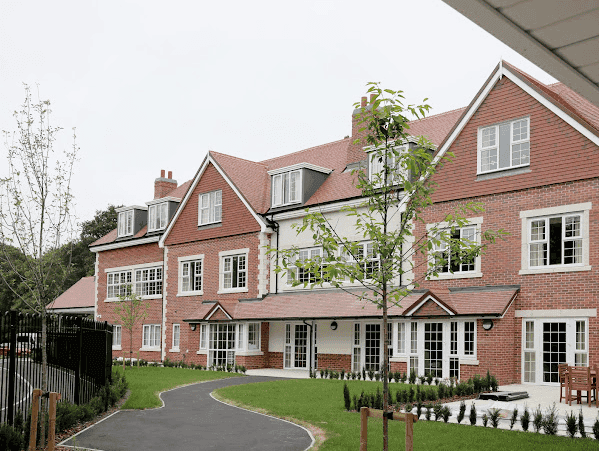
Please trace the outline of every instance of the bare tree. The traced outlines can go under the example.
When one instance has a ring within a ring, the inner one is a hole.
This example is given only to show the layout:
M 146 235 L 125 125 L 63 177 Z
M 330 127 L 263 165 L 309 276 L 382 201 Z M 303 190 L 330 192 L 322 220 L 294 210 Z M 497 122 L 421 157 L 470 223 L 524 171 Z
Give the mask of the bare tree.
M 60 294 L 63 281 L 67 277 L 70 265 L 64 265 L 57 250 L 63 242 L 70 241 L 74 233 L 72 208 L 73 202 L 71 179 L 78 149 L 73 128 L 73 146 L 59 155 L 54 150 L 57 137 L 62 128 L 51 125 L 50 100 L 33 101 L 30 87 L 25 84 L 25 99 L 20 110 L 13 113 L 18 126 L 16 132 L 3 131 L 7 153 L 8 171 L 0 180 L 0 262 L 10 268 L 27 289 L 23 292 L 17 290 L 0 274 L 2 282 L 8 284 L 15 295 L 31 310 L 41 315 L 42 331 L 41 343 L 42 359 L 42 389 L 45 393 L 48 389 L 47 370 L 47 329 L 46 306 Z M 17 264 L 7 245 L 13 246 L 29 257 L 24 265 Z M 42 421 L 41 440 L 45 441 L 45 425 Z M 46 407 L 42 397 L 42 408 Z

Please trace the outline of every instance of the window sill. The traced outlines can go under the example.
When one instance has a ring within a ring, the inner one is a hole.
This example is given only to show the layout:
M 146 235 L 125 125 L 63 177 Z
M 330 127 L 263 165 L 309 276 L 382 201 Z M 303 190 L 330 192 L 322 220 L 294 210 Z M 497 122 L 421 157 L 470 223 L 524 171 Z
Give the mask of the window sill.
M 522 174 L 532 172 L 529 167 L 529 165 L 520 166 L 509 168 L 507 168 L 490 171 L 477 173 L 476 181 L 482 181 L 494 179 L 509 176 Z
M 204 355 L 208 354 L 208 350 L 206 349 L 203 349 L 196 351 L 196 354 L 200 355 Z
M 160 352 L 160 347 L 143 347 L 139 349 L 140 351 L 149 352 Z
M 409 357 L 401 357 L 397 356 L 399 357 L 391 357 L 389 358 L 390 362 L 408 363 L 409 359 Z
M 217 294 L 221 294 L 236 293 L 248 292 L 248 288 L 232 288 L 230 289 L 222 289 L 218 291 L 217 290 Z
M 203 295 L 203 289 L 202 291 L 186 292 L 177 293 L 176 297 L 184 297 L 195 296 L 199 296 Z
M 215 222 L 203 224 L 198 224 L 198 230 L 201 230 L 214 228 L 221 227 L 222 225 L 222 221 L 218 221 L 220 222 Z
M 468 359 L 460 358 L 459 361 L 460 365 L 470 365 L 475 366 L 479 365 L 479 360 L 472 359 Z
M 250 351 L 243 351 L 235 352 L 235 355 L 238 356 L 261 356 L 265 354 L 261 351 L 257 350 L 252 350 Z
M 118 346 L 114 345 L 112 347 L 113 352 L 114 351 L 121 351 L 122 349 L 122 348 L 119 344 Z
M 179 348 L 172 348 L 167 352 L 178 352 L 176 353 L 180 352 L 180 349 Z
M 429 280 L 438 280 L 459 279 L 480 278 L 484 275 L 480 272 L 466 272 L 462 273 L 458 272 L 452 273 L 441 273 L 437 276 L 431 276 Z
M 542 274 L 551 273 L 569 272 L 590 271 L 593 267 L 589 265 L 573 266 L 557 266 L 549 266 L 541 268 L 527 269 L 523 269 L 519 271 L 520 275 Z
M 141 300 L 145 300 L 162 299 L 162 293 L 158 295 L 141 296 Z M 107 298 L 103 301 L 106 302 L 129 302 L 126 300 L 122 300 L 118 298 Z

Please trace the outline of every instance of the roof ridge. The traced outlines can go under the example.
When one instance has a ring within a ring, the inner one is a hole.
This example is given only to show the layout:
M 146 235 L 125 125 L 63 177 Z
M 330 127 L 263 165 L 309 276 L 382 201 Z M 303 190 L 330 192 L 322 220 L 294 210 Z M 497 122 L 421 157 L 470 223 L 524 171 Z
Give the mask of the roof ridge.
M 210 150 L 209 153 L 221 156 L 232 158 L 246 162 L 255 164 L 266 167 L 262 162 L 258 162 L 256 161 L 250 160 L 232 155 L 214 151 Z
M 407 123 L 418 122 L 424 120 L 435 118 L 455 112 L 467 108 L 467 106 L 463 106 L 465 107 L 461 107 L 450 110 L 440 113 L 424 117 L 423 118 L 410 121 Z
M 259 161 L 261 164 L 278 159 L 286 157 L 304 152 L 311 150 L 328 145 L 342 142 L 346 140 L 351 140 L 351 137 L 347 136 L 349 137 L 338 140 L 318 145 L 314 146 L 304 149 L 289 153 L 268 159 Z

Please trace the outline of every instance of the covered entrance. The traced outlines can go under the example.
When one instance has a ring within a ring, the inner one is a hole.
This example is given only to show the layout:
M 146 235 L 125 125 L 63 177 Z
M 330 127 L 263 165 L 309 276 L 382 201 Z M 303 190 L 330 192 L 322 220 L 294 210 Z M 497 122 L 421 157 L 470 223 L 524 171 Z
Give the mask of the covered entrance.
M 208 366 L 220 366 L 235 365 L 236 325 L 231 323 L 227 324 L 209 324 L 209 338 L 208 361 Z

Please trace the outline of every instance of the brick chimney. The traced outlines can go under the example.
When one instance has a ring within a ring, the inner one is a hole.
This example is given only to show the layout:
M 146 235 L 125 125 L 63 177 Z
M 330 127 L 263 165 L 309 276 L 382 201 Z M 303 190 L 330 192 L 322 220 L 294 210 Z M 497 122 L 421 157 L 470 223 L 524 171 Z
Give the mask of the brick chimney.
M 348 146 L 347 163 L 348 164 L 356 163 L 360 161 L 366 160 L 367 157 L 362 148 L 367 145 L 363 140 L 354 145 L 354 141 L 365 137 L 367 133 L 367 130 L 359 130 L 367 125 L 364 123 L 360 123 L 361 114 L 363 110 L 369 111 L 374 100 L 374 94 L 371 94 L 369 103 L 367 96 L 361 97 L 360 106 L 353 111 L 352 118 L 352 131 L 351 140 Z
M 165 177 L 165 171 L 163 168 L 161 171 L 160 177 L 155 179 L 154 199 L 157 199 L 168 196 L 166 195 L 177 187 L 177 181 L 172 179 L 172 171 L 168 171 L 168 177 Z

